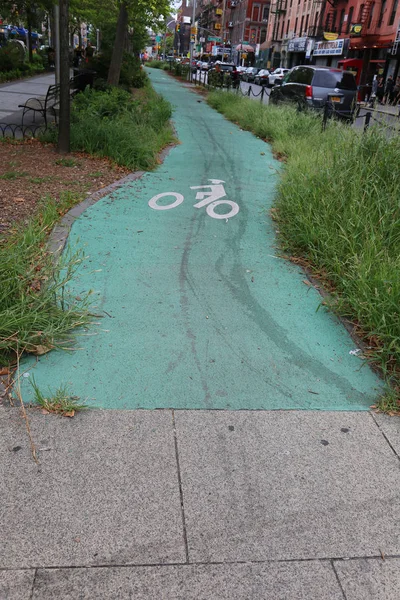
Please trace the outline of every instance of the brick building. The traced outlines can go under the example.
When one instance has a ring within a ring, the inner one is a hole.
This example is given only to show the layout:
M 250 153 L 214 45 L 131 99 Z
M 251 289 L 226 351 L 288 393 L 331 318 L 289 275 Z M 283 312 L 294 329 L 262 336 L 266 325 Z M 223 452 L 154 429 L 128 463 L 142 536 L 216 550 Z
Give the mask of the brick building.
M 225 47 L 231 50 L 231 59 L 237 63 L 240 59 L 240 52 L 234 49 L 237 45 L 244 44 L 251 47 L 249 54 L 255 55 L 257 46 L 266 40 L 269 15 L 270 0 L 224 0 L 203 0 L 199 0 L 198 7 L 198 22 L 200 39 L 204 40 L 203 44 L 205 52 L 211 52 L 212 46 L 224 43 Z
M 296 65 L 309 63 L 327 66 L 338 66 L 351 69 L 357 74 L 357 81 L 360 86 L 369 86 L 375 73 L 397 75 L 399 70 L 399 44 L 400 8 L 398 0 L 292 0 L 273 0 L 266 41 L 262 47 L 267 50 L 266 59 L 271 66 L 280 66 L 291 67 Z

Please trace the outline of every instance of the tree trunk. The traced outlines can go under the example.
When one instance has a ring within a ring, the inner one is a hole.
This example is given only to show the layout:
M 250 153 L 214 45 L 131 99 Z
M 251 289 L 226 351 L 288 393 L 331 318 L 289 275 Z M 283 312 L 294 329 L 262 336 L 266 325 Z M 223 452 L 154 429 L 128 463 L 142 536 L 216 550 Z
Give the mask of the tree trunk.
M 59 0 L 59 36 L 60 58 L 60 103 L 59 120 L 58 151 L 63 154 L 70 152 L 70 100 L 69 67 L 69 37 L 68 24 L 69 0 Z
M 127 3 L 123 0 L 120 5 L 120 7 L 117 25 L 116 36 L 110 65 L 108 75 L 108 79 L 107 81 L 109 85 L 118 86 L 119 82 L 123 58 L 125 39 L 128 23 L 128 18 Z

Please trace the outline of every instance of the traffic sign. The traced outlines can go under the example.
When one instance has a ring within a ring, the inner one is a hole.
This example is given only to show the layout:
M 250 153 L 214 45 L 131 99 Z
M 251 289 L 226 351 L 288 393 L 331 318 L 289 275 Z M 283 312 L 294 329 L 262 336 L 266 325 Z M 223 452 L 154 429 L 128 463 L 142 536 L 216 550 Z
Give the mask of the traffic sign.
M 221 37 L 217 37 L 209 36 L 208 39 L 208 41 L 222 42 Z

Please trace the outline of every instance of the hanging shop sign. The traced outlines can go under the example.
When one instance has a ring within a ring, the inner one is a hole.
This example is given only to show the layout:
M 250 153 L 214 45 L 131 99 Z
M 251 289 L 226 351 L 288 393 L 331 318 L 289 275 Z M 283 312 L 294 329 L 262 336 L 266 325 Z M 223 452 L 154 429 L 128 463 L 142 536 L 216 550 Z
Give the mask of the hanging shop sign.
M 352 24 L 350 28 L 350 34 L 359 36 L 361 34 L 362 28 L 362 24 Z
M 316 42 L 313 53 L 314 56 L 333 56 L 342 55 L 344 47 L 344 39 L 337 39 L 339 40 L 332 41 Z
M 324 32 L 323 35 L 324 39 L 328 41 L 334 41 L 338 39 L 338 34 L 336 33 L 328 32 Z
M 306 47 L 307 37 L 303 37 L 301 38 L 294 38 L 288 42 L 288 52 L 305 52 Z

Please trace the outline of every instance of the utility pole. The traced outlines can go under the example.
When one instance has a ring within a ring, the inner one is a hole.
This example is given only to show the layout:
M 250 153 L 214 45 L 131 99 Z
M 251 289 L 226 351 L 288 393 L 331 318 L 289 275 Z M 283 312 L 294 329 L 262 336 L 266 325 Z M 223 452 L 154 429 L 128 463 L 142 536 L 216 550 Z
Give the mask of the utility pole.
M 58 144 L 57 149 L 61 154 L 69 153 L 70 149 L 70 111 L 69 72 L 69 0 L 59 0 L 59 27 L 58 34 L 60 53 L 60 102 L 59 121 Z
M 226 2 L 226 0 L 223 1 L 222 17 L 221 22 L 222 20 L 221 31 L 221 41 L 223 49 L 225 48 L 225 43 L 224 36 L 225 26 L 224 28 L 225 22 Z M 223 56 L 224 58 L 224 54 L 223 52 Z
M 190 41 L 190 65 L 189 72 L 190 76 L 189 78 L 191 82 L 193 80 L 192 63 L 192 62 L 194 58 L 194 47 L 195 43 L 196 35 L 195 33 L 191 33 L 195 31 L 196 5 L 196 0 L 192 0 L 193 4 L 192 20 L 191 24 Z

